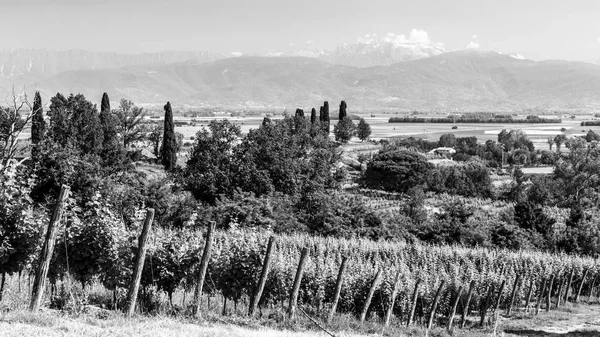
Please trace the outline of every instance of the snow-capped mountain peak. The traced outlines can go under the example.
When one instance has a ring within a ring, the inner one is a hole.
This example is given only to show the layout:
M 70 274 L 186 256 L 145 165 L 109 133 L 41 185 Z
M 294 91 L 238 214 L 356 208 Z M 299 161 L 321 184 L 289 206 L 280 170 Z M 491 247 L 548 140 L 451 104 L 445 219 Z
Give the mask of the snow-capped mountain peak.
M 417 29 L 413 29 L 408 37 L 403 34 L 399 34 L 389 33 L 384 36 L 379 36 L 376 34 L 368 34 L 357 39 L 356 43 L 350 44 L 341 44 L 332 51 L 321 56 L 320 58 L 331 63 L 360 67 L 380 65 L 387 65 L 400 62 L 424 58 L 444 53 L 446 50 L 443 44 L 438 42 L 432 42 L 427 32 Z

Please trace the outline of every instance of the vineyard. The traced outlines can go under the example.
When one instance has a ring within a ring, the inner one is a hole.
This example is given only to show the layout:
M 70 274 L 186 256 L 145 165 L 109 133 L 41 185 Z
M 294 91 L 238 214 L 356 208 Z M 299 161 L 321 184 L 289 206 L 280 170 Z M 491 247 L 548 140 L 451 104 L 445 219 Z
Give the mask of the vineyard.
M 261 301 L 264 305 L 281 306 L 290 293 L 303 248 L 308 248 L 309 253 L 300 283 L 298 303 L 318 315 L 324 315 L 331 307 L 342 260 L 347 259 L 337 308 L 337 312 L 360 315 L 367 309 L 367 317 L 384 317 L 393 304 L 392 314 L 400 321 L 407 322 L 413 312 L 420 318 L 431 313 L 433 307 L 437 306 L 432 318 L 448 318 L 457 307 L 460 314 L 477 311 L 482 318 L 490 310 L 525 308 L 556 306 L 565 301 L 578 301 L 581 294 L 589 294 L 595 289 L 599 266 L 596 259 L 528 252 L 513 252 L 500 250 L 470 249 L 458 247 L 369 241 L 360 239 L 346 240 L 296 235 L 276 237 L 272 261 Z M 215 289 L 235 301 L 252 294 L 260 275 L 261 259 L 265 254 L 268 237 L 265 233 L 239 231 L 232 233 L 217 232 L 209 269 L 209 279 L 215 280 Z
M 141 278 L 142 292 L 147 293 L 150 288 L 166 293 L 173 307 L 172 294 L 177 291 L 198 292 L 198 277 L 205 269 L 205 276 L 201 276 L 202 297 L 189 297 L 184 306 L 203 306 L 203 297 L 209 297 L 222 296 L 224 313 L 228 302 L 233 303 L 238 314 L 252 313 L 252 309 L 278 311 L 292 318 L 299 309 L 305 314 L 327 322 L 334 315 L 344 314 L 354 316 L 361 321 L 372 320 L 398 325 L 423 324 L 428 330 L 432 325 L 485 326 L 499 313 L 515 311 L 535 313 L 556 308 L 569 301 L 576 302 L 583 298 L 589 300 L 597 290 L 600 265 L 596 259 L 569 255 L 558 255 L 526 251 L 472 249 L 455 246 L 438 246 L 416 243 L 327 238 L 304 235 L 274 235 L 268 232 L 232 228 L 227 231 L 216 231 L 211 227 L 208 232 L 187 230 L 179 231 L 156 228 L 149 234 Z M 113 263 L 111 273 L 96 275 L 104 284 L 124 288 L 131 281 L 133 258 L 131 254 L 120 257 L 130 262 Z M 116 250 L 127 253 L 137 243 L 125 234 L 116 245 L 124 245 Z

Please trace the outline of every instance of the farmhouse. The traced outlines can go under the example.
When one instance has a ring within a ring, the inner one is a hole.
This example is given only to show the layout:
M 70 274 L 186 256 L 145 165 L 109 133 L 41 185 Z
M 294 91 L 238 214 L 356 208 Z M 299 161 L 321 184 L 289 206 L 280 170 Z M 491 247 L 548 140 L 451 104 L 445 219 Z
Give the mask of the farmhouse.
M 451 155 L 456 153 L 456 150 L 450 147 L 439 147 L 429 151 L 429 154 L 448 155 Z

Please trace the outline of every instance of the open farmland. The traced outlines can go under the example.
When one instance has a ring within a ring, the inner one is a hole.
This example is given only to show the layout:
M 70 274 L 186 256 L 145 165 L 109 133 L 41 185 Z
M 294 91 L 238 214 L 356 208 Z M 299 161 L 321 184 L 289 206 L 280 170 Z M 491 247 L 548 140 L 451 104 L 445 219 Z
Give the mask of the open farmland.
M 590 129 L 600 134 L 600 126 L 580 126 L 581 119 L 565 120 L 561 123 L 553 124 L 546 124 L 518 123 L 505 125 L 496 123 L 456 123 L 457 129 L 452 129 L 453 124 L 443 123 L 388 123 L 390 115 L 382 115 L 382 117 L 370 117 L 370 115 L 360 115 L 371 127 L 372 133 L 370 138 L 376 140 L 397 137 L 414 137 L 434 141 L 439 140 L 441 135 L 451 133 L 458 137 L 468 137 L 475 136 L 482 143 L 488 140 L 497 140 L 498 133 L 503 129 L 521 129 L 531 139 L 537 148 L 548 149 L 547 138 L 563 133 L 568 137 L 577 136 L 583 136 Z M 209 117 L 197 118 L 194 123 L 191 118 L 174 118 L 181 122 L 193 123 L 194 125 L 176 127 L 176 131 L 183 134 L 185 140 L 190 140 L 199 131 L 211 121 L 225 119 L 221 117 Z M 239 126 L 244 134 L 249 132 L 249 130 L 258 128 L 264 117 L 260 116 L 225 118 Z M 331 120 L 331 130 L 337 124 L 338 120 Z M 283 118 L 280 116 L 275 116 L 271 119 Z M 564 127 L 565 131 L 561 131 Z

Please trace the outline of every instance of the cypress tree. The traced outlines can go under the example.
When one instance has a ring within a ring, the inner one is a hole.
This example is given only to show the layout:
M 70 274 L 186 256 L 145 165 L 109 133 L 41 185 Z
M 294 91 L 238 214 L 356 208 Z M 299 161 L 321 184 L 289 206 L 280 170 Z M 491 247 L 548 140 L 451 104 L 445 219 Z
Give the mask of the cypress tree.
M 297 108 L 295 114 L 296 117 L 304 117 L 304 113 L 303 109 Z
M 37 145 L 43 140 L 45 132 L 46 126 L 43 114 L 44 114 L 41 97 L 39 91 L 36 91 L 34 99 L 32 114 L 31 141 L 33 145 Z
M 339 121 L 343 120 L 343 118 L 347 116 L 347 111 L 346 113 L 347 106 L 346 102 L 342 100 L 340 104 L 339 113 Z
M 316 120 L 316 109 L 314 108 L 312 108 L 311 113 L 311 124 L 315 124 Z
M 328 134 L 330 133 L 330 123 L 329 106 L 328 101 L 326 101 L 324 102 L 323 111 L 323 127 L 324 131 Z
M 161 157 L 162 163 L 166 171 L 172 171 L 175 167 L 177 159 L 177 155 L 176 151 L 177 145 L 177 141 L 175 136 L 173 120 L 173 115 L 171 105 L 169 101 L 164 107 L 165 112 L 164 125 L 163 145 L 162 149 L 162 153 Z
M 119 143 L 118 136 L 116 128 L 116 121 L 114 116 L 111 111 L 110 102 L 108 94 L 105 92 L 102 97 L 101 106 L 100 118 L 100 122 L 102 127 L 103 135 L 103 140 L 102 145 L 105 152 L 111 152 L 117 149 Z
M 104 92 L 102 97 L 101 106 L 101 113 L 105 113 L 106 112 L 110 113 L 111 111 L 110 105 L 110 101 L 107 93 L 105 92 Z

